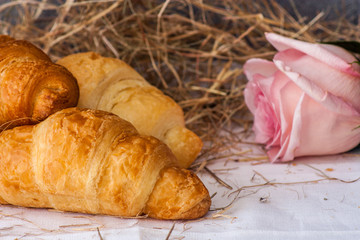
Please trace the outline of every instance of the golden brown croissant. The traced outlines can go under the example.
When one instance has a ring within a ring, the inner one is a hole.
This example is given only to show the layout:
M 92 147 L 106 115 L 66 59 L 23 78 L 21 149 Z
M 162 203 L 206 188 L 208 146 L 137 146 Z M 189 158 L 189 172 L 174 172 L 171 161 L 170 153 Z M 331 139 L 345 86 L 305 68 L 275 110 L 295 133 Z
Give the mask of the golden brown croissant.
M 74 108 L 68 108 L 55 113 L 42 122 L 36 125 L 20 126 L 0 133 L 0 203 L 17 205 L 29 207 L 52 208 L 60 210 L 99 214 L 106 214 L 127 217 L 132 217 L 144 214 L 154 218 L 165 219 L 192 219 L 200 217 L 207 213 L 211 202 L 208 191 L 198 177 L 190 171 L 175 166 L 175 157 L 166 145 L 154 137 L 141 135 L 137 131 L 130 123 L 113 114 L 97 110 L 90 110 Z
M 0 35 L 0 125 L 0 129 L 10 128 L 16 126 L 36 123 L 44 119 L 51 114 L 64 108 L 76 106 L 78 100 L 79 90 L 76 80 L 70 72 L 65 68 L 52 62 L 44 52 L 29 42 L 21 40 L 16 40 L 6 35 Z
M 167 144 L 178 160 L 180 166 L 187 168 L 195 160 L 203 145 L 201 139 L 194 133 L 185 127 L 183 111 L 179 105 L 169 97 L 165 95 L 158 89 L 150 84 L 132 68 L 122 61 L 114 58 L 106 58 L 91 52 L 70 55 L 58 61 L 58 64 L 62 65 L 68 69 L 77 79 L 80 87 L 80 97 L 78 106 L 87 108 L 98 109 L 111 112 L 131 122 L 141 134 L 154 136 Z

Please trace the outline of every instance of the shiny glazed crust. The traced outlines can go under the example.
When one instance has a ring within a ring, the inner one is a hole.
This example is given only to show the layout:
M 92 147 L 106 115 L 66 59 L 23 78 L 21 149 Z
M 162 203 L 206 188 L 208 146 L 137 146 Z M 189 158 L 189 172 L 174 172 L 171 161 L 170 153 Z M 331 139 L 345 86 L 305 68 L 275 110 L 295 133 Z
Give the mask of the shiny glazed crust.
M 0 125 L 0 129 L 8 129 L 16 126 L 28 124 L 33 124 L 41 121 L 53 113 L 64 108 L 76 106 L 79 95 L 79 91 L 77 82 L 73 75 L 65 68 L 52 62 L 47 55 L 28 41 L 19 40 L 15 40 L 8 36 L 4 35 L 0 35 Z
M 154 137 L 141 135 L 136 130 L 130 123 L 113 114 L 96 110 L 69 108 L 55 113 L 39 124 L 30 126 L 22 126 L 4 131 L 0 134 L 0 183 L 0 203 L 18 205 L 28 207 L 53 208 L 58 210 L 131 217 L 143 215 L 161 219 L 191 219 L 198 218 L 207 213 L 211 203 L 208 191 L 198 177 L 188 170 L 176 167 L 174 155 L 166 145 Z

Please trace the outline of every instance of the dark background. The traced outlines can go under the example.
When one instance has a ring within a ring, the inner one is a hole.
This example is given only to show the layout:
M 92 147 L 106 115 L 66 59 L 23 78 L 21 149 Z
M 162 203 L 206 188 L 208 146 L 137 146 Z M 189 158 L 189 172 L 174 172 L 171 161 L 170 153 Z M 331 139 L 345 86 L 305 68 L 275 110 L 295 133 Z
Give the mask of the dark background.
M 314 18 L 319 12 L 324 11 L 327 19 L 337 19 L 344 16 L 349 20 L 357 24 L 360 12 L 360 0 L 278 0 L 276 1 L 286 8 L 293 16 L 297 16 L 294 9 L 294 4 L 296 7 L 296 9 L 300 14 L 309 18 Z

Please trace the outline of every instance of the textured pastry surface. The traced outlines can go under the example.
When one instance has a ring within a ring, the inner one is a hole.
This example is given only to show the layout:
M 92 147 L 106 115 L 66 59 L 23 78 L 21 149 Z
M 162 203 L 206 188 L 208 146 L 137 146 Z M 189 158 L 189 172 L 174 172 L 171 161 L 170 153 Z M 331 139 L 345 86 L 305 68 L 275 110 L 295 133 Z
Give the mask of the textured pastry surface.
M 185 127 L 183 110 L 174 100 L 164 94 L 158 89 L 150 84 L 132 68 L 122 61 L 114 58 L 106 58 L 91 52 L 70 55 L 58 61 L 58 64 L 65 66 L 77 79 L 80 87 L 80 97 L 78 106 L 109 111 L 131 122 L 140 133 L 153 136 L 165 142 L 171 149 L 178 160 L 180 166 L 188 168 L 198 155 L 203 145 L 201 139 L 194 133 Z
M 8 36 L 4 35 L 0 35 L 0 116 L 0 129 L 6 129 L 21 125 L 37 123 L 57 111 L 69 107 L 73 107 L 77 105 L 79 94 L 77 82 L 73 75 L 65 68 L 52 62 L 48 56 L 38 48 L 29 42 L 22 40 L 15 40 Z
M 28 207 L 52 208 L 65 211 L 71 211 L 98 214 L 106 214 L 127 217 L 133 217 L 144 214 L 154 218 L 165 219 L 191 219 L 198 218 L 207 213 L 211 202 L 208 191 L 198 177 L 188 170 L 175 166 L 176 158 L 165 144 L 153 137 L 140 135 L 130 123 L 111 113 L 96 110 L 69 108 L 57 112 L 37 125 L 21 126 L 4 131 L 0 135 L 0 203 L 18 205 Z

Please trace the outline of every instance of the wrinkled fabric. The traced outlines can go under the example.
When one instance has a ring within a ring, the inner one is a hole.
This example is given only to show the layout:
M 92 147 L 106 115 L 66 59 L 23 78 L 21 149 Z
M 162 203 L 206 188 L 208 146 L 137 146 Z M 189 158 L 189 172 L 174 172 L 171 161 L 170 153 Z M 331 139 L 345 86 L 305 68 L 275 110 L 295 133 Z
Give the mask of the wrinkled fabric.
M 359 144 L 360 140 L 360 113 L 360 69 L 353 55 L 340 47 L 330 45 L 309 43 L 287 38 L 273 33 L 267 33 L 266 38 L 278 51 L 272 61 L 260 59 L 249 59 L 244 66 L 244 72 L 249 81 L 244 91 L 245 101 L 254 118 L 253 129 L 255 133 L 255 141 L 266 145 L 267 153 L 271 162 L 283 162 L 290 161 L 299 156 L 324 155 L 335 154 L 347 151 Z

